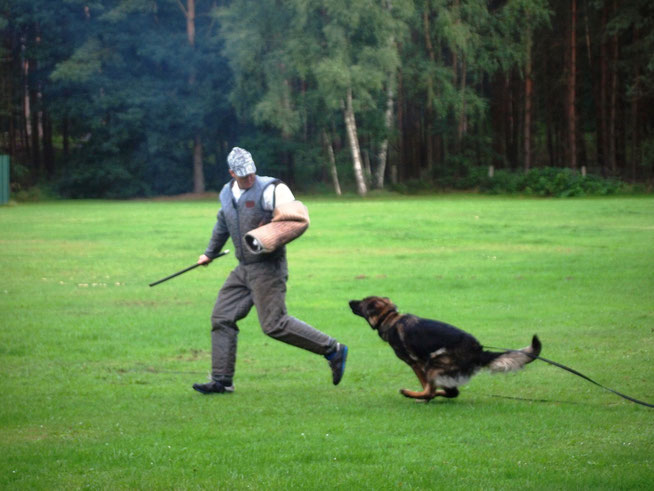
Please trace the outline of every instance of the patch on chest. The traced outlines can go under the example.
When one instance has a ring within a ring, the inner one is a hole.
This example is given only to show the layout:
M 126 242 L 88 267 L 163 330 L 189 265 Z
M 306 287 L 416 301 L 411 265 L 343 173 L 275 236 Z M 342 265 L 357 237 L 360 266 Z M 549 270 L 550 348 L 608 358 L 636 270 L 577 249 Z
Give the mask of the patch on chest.
M 434 386 L 449 388 L 452 388 L 467 384 L 472 376 L 477 372 L 475 372 L 468 374 L 459 373 L 450 375 L 433 375 L 430 380 Z
M 255 206 L 255 202 L 253 201 L 246 201 L 245 204 L 246 208 L 254 208 Z

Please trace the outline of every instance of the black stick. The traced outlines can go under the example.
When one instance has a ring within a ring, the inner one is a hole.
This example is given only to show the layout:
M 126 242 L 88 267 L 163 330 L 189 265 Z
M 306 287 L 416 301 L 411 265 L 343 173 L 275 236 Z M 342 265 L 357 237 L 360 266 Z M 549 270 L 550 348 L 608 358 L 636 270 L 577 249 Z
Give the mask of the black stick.
M 204 264 L 195 264 L 173 274 L 154 282 L 149 284 L 150 287 L 152 287 L 166 281 L 178 276 Z M 214 259 L 220 257 L 229 253 L 229 250 L 225 250 L 218 254 Z

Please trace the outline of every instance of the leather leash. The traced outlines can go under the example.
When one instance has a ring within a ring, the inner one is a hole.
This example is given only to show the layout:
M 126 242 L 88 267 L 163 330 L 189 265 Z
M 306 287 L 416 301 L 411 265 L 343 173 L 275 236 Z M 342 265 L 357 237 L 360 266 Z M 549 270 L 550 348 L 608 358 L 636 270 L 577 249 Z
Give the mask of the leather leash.
M 494 350 L 500 350 L 506 352 L 520 352 L 534 359 L 538 359 L 556 367 L 560 368 L 582 378 L 603 389 L 611 392 L 627 400 L 647 407 L 654 408 L 654 404 L 647 403 L 621 393 L 613 389 L 607 387 L 597 382 L 585 375 L 571 368 L 551 360 L 538 356 L 537 356 L 518 350 L 502 348 L 488 346 L 484 346 L 484 348 Z

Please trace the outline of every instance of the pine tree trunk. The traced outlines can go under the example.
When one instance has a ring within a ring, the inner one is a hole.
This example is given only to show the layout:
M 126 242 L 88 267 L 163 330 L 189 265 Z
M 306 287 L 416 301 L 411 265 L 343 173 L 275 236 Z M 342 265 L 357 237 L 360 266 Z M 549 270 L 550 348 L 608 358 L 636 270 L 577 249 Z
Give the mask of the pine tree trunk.
M 500 88 L 501 80 L 500 75 L 496 74 L 492 78 L 490 82 L 491 87 L 490 92 L 491 96 L 489 100 L 490 104 L 490 110 L 491 124 L 493 129 L 492 136 L 492 143 L 493 157 L 491 163 L 495 169 L 499 169 L 503 167 L 503 158 L 505 154 L 504 144 L 505 126 L 505 117 L 504 104 L 505 94 Z
M 617 136 L 616 132 L 617 120 L 618 67 L 618 63 L 619 49 L 617 36 L 613 35 L 611 41 L 611 59 L 612 57 L 609 109 L 609 143 L 608 147 L 609 157 L 609 165 L 613 175 L 617 175 Z
M 525 74 L 524 115 L 524 169 L 526 173 L 531 167 L 531 130 L 533 86 L 532 71 L 532 34 L 530 31 L 527 35 L 526 58 Z
M 205 184 L 203 166 L 203 150 L 201 137 L 197 129 L 193 142 L 193 187 L 194 193 L 203 193 L 205 190 Z M 186 9 L 181 3 L 179 4 L 186 18 L 187 38 L 188 43 L 193 49 L 195 46 L 195 21 L 196 15 L 195 0 L 187 0 Z M 195 68 L 192 68 L 189 76 L 189 86 L 192 93 L 195 89 L 196 77 Z
M 586 52 L 588 67 L 588 73 L 590 74 L 591 92 L 592 99 L 595 107 L 594 119 L 596 128 L 595 137 L 595 162 L 599 163 L 601 159 L 601 155 L 600 148 L 602 139 L 601 136 L 601 121 L 599 109 L 601 105 L 600 86 L 598 82 L 600 79 L 600 65 L 593 56 L 593 41 L 591 35 L 589 13 L 589 0 L 585 0 L 584 7 L 585 29 L 585 36 Z M 590 157 L 589 161 L 594 160 Z
M 62 122 L 62 131 L 63 153 L 63 158 L 68 159 L 70 151 L 69 123 L 68 115 L 65 115 Z
M 467 132 L 466 100 L 467 72 L 467 65 L 465 55 L 462 55 L 461 64 L 461 68 L 460 85 L 459 89 L 461 101 L 461 109 L 458 120 L 457 133 L 457 145 L 461 151 L 463 138 Z
M 607 105 L 608 83 L 608 54 L 607 43 L 603 38 L 601 42 L 600 69 L 599 109 L 598 138 L 598 155 L 602 170 L 602 174 L 606 176 L 607 166 L 609 162 L 608 141 L 609 139 Z M 601 25 L 601 31 L 603 34 L 606 30 L 608 12 L 608 7 L 604 6 L 602 10 Z
M 396 120 L 398 139 L 397 143 L 400 162 L 404 162 L 404 148 L 405 150 L 403 129 L 404 113 L 403 80 L 402 71 L 399 69 L 397 76 L 398 76 L 397 83 L 398 83 L 397 90 L 397 115 Z M 403 171 L 395 164 L 391 166 L 390 173 L 391 183 L 394 185 L 398 184 L 401 178 L 400 173 Z
M 195 42 L 195 0 L 187 0 L 186 16 L 187 26 L 187 38 L 190 46 L 194 46 Z
M 459 61 L 459 53 L 457 53 L 456 48 L 452 48 L 452 84 L 455 89 L 459 88 L 459 90 L 461 101 L 461 112 L 454 115 L 457 130 L 455 134 L 455 153 L 460 154 L 462 150 L 462 142 L 465 107 L 465 97 L 464 90 L 466 82 L 465 79 L 465 54 L 461 52 L 461 61 Z M 453 6 L 456 12 L 456 18 L 454 22 L 455 26 L 461 25 L 460 11 L 459 13 L 460 4 L 460 0 L 454 0 Z M 459 66 L 461 66 L 461 75 L 459 78 Z
M 511 75 L 507 75 L 505 81 L 505 93 L 507 94 L 506 109 L 506 113 L 508 117 L 507 123 L 506 140 L 505 147 L 508 153 L 506 154 L 510 169 L 514 169 L 517 163 L 516 158 L 517 153 L 516 146 L 516 132 L 517 124 L 515 118 L 515 107 L 516 105 L 512 80 L 513 76 Z
M 47 176 L 50 177 L 54 175 L 55 171 L 55 155 L 53 142 L 52 123 L 48 113 L 44 111 L 43 114 L 43 160 Z
M 639 82 L 636 82 L 634 93 L 631 103 L 631 160 L 630 165 L 632 182 L 636 182 L 637 176 L 637 162 L 640 162 L 640 135 L 639 118 L 640 108 L 639 104 L 640 94 Z M 633 71 L 633 79 L 639 81 L 640 77 L 640 66 L 634 66 Z M 640 37 L 640 33 L 638 28 L 634 25 L 633 30 L 633 35 L 634 43 L 638 42 Z
M 23 104 L 22 111 L 22 132 L 24 135 L 24 139 L 22 146 L 27 154 L 29 156 L 31 153 L 33 128 L 32 125 L 32 101 L 29 84 L 30 68 L 29 60 L 24 60 L 22 63 L 23 91 L 23 95 L 22 100 Z M 25 51 L 26 47 L 23 45 L 22 50 Z
M 38 165 L 39 175 L 42 178 L 48 175 L 45 164 L 45 149 L 46 145 L 44 141 L 44 133 L 45 135 L 44 124 L 43 97 L 40 89 L 37 93 L 38 108 L 39 109 L 36 114 L 36 124 L 38 137 L 35 140 L 35 144 L 38 145 L 39 157 Z
M 575 108 L 576 102 L 576 20 L 577 16 L 576 7 L 576 0 L 571 0 L 570 15 L 569 47 L 568 45 L 569 55 L 567 85 L 567 108 L 568 130 L 568 158 L 569 166 L 573 169 L 577 169 L 576 146 L 576 112 Z
M 365 180 L 358 138 L 354 111 L 352 101 L 352 89 L 348 88 L 346 97 L 346 101 L 344 105 L 344 119 L 352 156 L 353 166 L 357 189 L 357 193 L 361 196 L 367 195 L 367 186 Z
M 435 94 L 433 78 L 429 73 L 427 83 L 427 98 L 425 112 L 425 117 L 426 157 L 427 167 L 430 175 L 433 175 L 434 162 L 435 158 L 435 153 L 434 149 L 435 145 L 432 128 L 434 119 L 434 102 Z M 425 6 L 423 12 L 423 31 L 425 47 L 430 61 L 434 66 L 436 62 L 436 57 L 431 37 L 430 17 L 431 13 L 429 2 L 425 2 Z
M 552 110 L 552 106 L 546 98 L 544 105 L 543 103 L 544 120 L 546 132 L 546 144 L 548 160 L 548 166 L 554 166 L 555 159 L 554 138 L 553 134 L 554 128 Z M 551 63 L 551 56 L 549 52 L 544 55 L 543 60 L 544 73 L 549 73 L 549 67 Z
M 203 169 L 203 148 L 200 136 L 196 136 L 194 141 L 193 160 L 194 193 L 203 193 L 205 190 L 205 183 Z
M 31 155 L 32 161 L 33 177 L 40 177 L 42 170 L 42 164 L 39 126 L 39 113 L 38 108 L 32 107 L 30 118 L 31 138 Z M 37 96 L 35 90 L 30 90 L 30 101 L 33 103 L 37 101 Z
M 458 55 L 455 50 L 452 53 L 452 85 L 455 90 L 458 86 Z M 460 144 L 457 118 L 458 120 L 458 115 L 454 113 L 453 118 L 456 120 L 450 122 L 457 127 L 457 131 L 455 135 L 453 152 L 456 154 L 460 153 Z

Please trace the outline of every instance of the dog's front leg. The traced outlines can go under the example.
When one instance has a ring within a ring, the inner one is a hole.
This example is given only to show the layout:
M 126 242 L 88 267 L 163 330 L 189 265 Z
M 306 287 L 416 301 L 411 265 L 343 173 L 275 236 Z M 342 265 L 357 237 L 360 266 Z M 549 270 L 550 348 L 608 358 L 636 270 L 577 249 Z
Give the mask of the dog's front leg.
M 413 391 L 406 389 L 401 389 L 400 393 L 406 397 L 423 400 L 426 400 L 427 402 L 435 397 L 435 390 L 428 381 L 424 370 L 418 365 L 411 365 L 423 388 L 422 392 Z
M 411 367 L 418 378 L 424 390 L 429 384 L 428 383 L 426 374 L 424 370 L 421 366 L 414 364 L 415 365 L 411 365 Z

